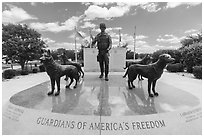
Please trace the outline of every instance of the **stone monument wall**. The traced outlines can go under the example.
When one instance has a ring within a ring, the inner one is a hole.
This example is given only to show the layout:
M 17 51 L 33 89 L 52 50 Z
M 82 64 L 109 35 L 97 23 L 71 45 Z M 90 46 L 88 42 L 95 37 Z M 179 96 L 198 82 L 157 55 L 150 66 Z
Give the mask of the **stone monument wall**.
M 126 49 L 122 48 L 112 48 L 109 53 L 110 53 L 109 64 L 109 71 L 112 72 L 122 72 L 124 71 L 123 67 L 125 66 L 126 56 Z M 98 49 L 94 48 L 84 48 L 84 70 L 88 72 L 96 72 L 100 71 L 99 68 L 99 63 L 97 61 Z

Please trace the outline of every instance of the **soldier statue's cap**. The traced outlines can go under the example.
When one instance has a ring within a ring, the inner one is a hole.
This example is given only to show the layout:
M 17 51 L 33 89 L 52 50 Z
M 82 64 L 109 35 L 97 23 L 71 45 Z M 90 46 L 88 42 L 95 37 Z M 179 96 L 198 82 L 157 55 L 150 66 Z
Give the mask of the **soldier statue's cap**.
M 106 27 L 105 23 L 100 23 L 100 28 L 106 28 Z

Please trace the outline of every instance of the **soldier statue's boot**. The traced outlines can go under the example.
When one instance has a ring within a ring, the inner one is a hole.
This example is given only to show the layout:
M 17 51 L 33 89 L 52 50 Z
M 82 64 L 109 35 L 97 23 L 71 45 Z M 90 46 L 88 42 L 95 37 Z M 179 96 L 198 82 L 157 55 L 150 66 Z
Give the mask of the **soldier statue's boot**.
M 102 73 L 99 77 L 99 78 L 103 78 L 103 74 Z
M 54 92 L 54 90 L 47 93 L 48 97 L 49 96 L 53 94 Z
M 57 91 L 54 95 L 54 96 L 58 96 L 60 93 L 60 91 Z
M 108 75 L 105 75 L 105 81 L 108 81 L 109 80 Z

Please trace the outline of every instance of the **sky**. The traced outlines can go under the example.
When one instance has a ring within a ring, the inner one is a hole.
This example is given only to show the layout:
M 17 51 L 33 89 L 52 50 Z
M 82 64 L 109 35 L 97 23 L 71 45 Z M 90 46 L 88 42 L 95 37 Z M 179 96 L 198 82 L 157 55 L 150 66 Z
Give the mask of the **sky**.
M 128 49 L 133 51 L 134 47 L 134 33 L 136 34 L 135 45 L 135 51 L 138 53 L 152 53 L 157 50 L 162 49 L 176 49 L 181 47 L 180 40 L 189 35 L 194 35 L 202 30 L 202 2 L 125 2 L 127 3 L 117 1 L 115 2 L 2 2 L 2 23 L 5 24 L 11 23 L 16 24 L 27 24 L 30 28 L 34 29 L 40 33 L 42 38 L 52 50 L 60 48 L 71 49 L 75 49 L 75 26 L 77 31 L 81 33 L 85 40 L 90 40 L 90 33 L 95 37 L 100 32 L 99 25 L 101 23 L 106 23 L 106 32 L 111 36 L 114 48 L 120 45 L 128 44 Z M 78 50 L 81 44 L 84 44 L 84 39 L 77 37 L 76 41 Z M 119 29 L 121 36 L 121 42 L 119 45 Z

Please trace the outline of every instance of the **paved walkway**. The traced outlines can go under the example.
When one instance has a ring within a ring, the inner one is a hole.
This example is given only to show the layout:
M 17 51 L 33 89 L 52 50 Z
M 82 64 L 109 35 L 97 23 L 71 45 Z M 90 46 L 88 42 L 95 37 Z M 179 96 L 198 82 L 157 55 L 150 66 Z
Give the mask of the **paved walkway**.
M 33 86 L 37 85 L 41 83 L 49 80 L 49 78 L 45 72 L 40 72 L 42 73 L 31 74 L 24 76 L 18 76 L 12 79 L 9 79 L 2 82 L 2 103 L 3 105 L 8 101 L 11 96 L 21 91 L 29 88 Z

